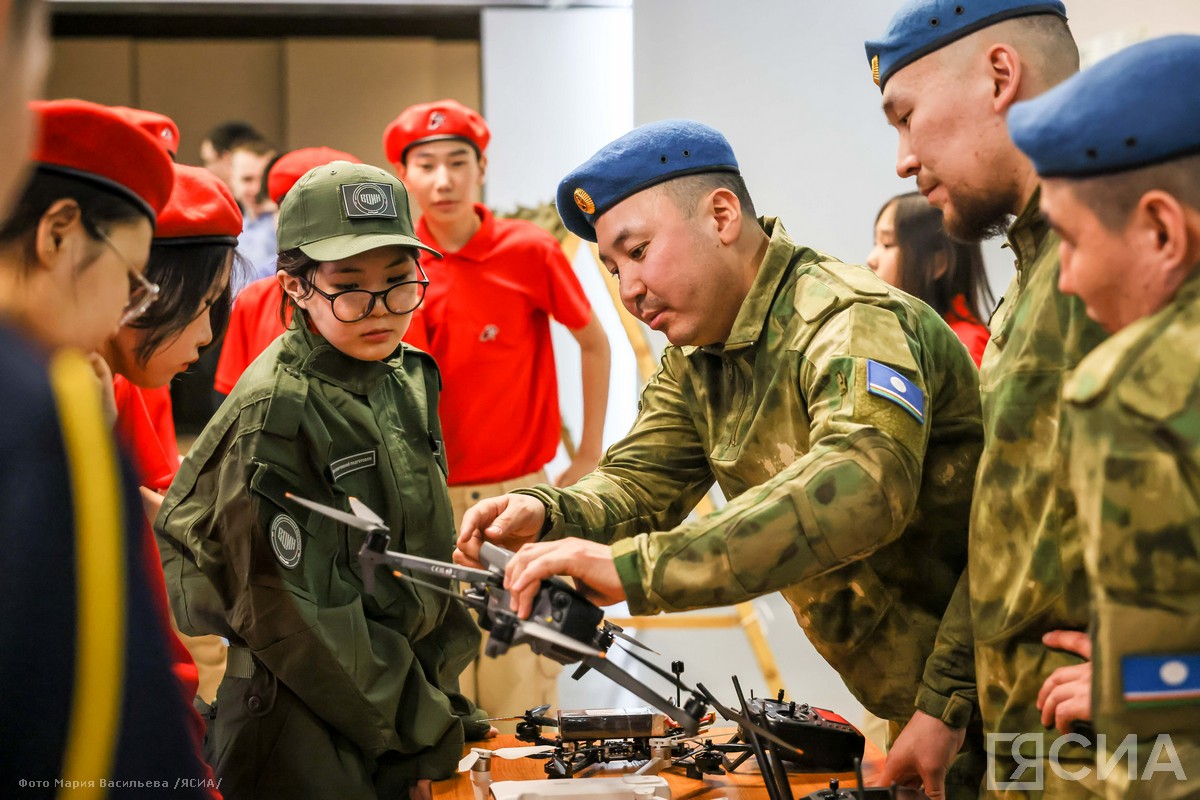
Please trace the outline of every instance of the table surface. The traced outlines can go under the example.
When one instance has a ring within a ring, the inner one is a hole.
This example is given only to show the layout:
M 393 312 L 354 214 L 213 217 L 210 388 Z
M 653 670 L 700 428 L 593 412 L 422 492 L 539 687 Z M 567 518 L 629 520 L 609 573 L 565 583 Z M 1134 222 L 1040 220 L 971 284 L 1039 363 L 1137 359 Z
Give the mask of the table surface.
M 658 774 L 670 784 L 673 800 L 717 800 L 722 797 L 731 800 L 761 800 L 769 796 L 752 757 L 734 772 L 721 775 L 705 775 L 703 781 L 687 778 L 684 766 L 672 766 Z M 513 759 L 493 758 L 491 762 L 492 781 L 515 780 L 539 780 L 547 778 L 543 769 L 544 759 L 524 758 Z M 815 791 L 828 788 L 830 777 L 837 777 L 844 788 L 855 785 L 854 773 L 831 774 L 821 773 L 798 773 L 789 775 L 794 797 L 798 800 Z M 474 800 L 469 771 L 460 773 L 458 777 L 433 783 L 433 797 L 451 800 Z M 615 765 L 602 765 L 573 780 L 586 780 L 590 777 L 612 777 L 635 772 L 638 764 L 619 763 Z M 493 750 L 504 747 L 525 746 L 529 743 L 517 740 L 514 735 L 501 735 L 487 741 L 471 743 L 464 749 L 464 754 L 474 746 Z M 881 767 L 883 756 L 869 741 L 863 761 L 868 780 Z M 733 730 L 722 732 L 714 731 L 707 735 L 717 741 L 723 741 Z

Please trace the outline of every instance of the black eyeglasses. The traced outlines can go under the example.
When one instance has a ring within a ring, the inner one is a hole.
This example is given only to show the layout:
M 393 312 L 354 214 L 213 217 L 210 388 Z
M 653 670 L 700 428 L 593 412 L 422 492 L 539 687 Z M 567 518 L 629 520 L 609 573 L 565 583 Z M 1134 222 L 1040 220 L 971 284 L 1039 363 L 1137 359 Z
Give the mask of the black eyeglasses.
M 358 322 L 373 312 L 377 299 L 382 299 L 385 307 L 391 314 L 400 315 L 410 313 L 421 305 L 429 281 L 418 263 L 417 269 L 421 279 L 400 282 L 379 291 L 355 289 L 331 293 L 323 291 L 310 281 L 305 281 L 311 289 L 329 301 L 335 318 L 345 323 Z
M 146 279 L 141 270 L 135 267 L 131 261 L 116 247 L 105 233 L 98 228 L 94 228 L 94 235 L 99 239 L 111 250 L 126 269 L 130 279 L 130 292 L 128 300 L 119 323 L 120 326 L 128 325 L 143 315 L 156 300 L 160 292 L 160 287 Z

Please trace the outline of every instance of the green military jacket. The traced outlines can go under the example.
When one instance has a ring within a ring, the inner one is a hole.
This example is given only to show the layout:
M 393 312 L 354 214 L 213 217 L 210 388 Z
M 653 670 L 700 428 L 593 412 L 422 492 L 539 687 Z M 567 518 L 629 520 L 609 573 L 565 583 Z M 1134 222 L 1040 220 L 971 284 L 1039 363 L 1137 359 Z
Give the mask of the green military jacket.
M 1040 636 L 1053 629 L 1085 630 L 1088 623 L 1088 589 L 1067 474 L 1067 437 L 1061 434 L 1061 389 L 1067 373 L 1106 335 L 1086 314 L 1081 301 L 1058 292 L 1059 240 L 1039 210 L 1039 191 L 1008 231 L 1008 243 L 1016 257 L 1016 274 L 990 322 L 991 340 L 981 363 L 980 378 L 985 438 L 971 513 L 970 568 L 970 603 L 956 603 L 946 622 L 973 620 L 979 697 L 985 733 L 1047 733 L 1035 703 L 1042 683 L 1056 668 L 1080 662 L 1077 656 L 1043 647 Z M 1064 758 L 1083 757 L 1078 748 L 1067 746 L 1061 752 Z
M 524 489 L 548 506 L 551 537 L 579 536 L 610 543 L 632 613 L 644 614 L 734 603 L 781 590 L 811 641 L 866 707 L 883 718 L 902 723 L 910 717 L 927 662 L 940 659 L 932 648 L 943 612 L 965 566 L 967 511 L 982 436 L 976 370 L 965 348 L 933 310 L 885 284 L 865 268 L 847 265 L 793 242 L 776 219 L 764 219 L 771 243 L 726 343 L 704 347 L 669 347 L 641 397 L 639 415 L 630 433 L 608 451 L 596 471 L 569 489 Z M 922 688 L 922 703 L 933 715 L 969 720 L 974 700 L 961 690 L 974 682 L 970 658 L 942 665 L 940 683 Z M 689 523 L 683 520 L 715 481 L 730 501 L 722 509 Z M 919 414 L 886 394 L 891 387 L 895 396 L 922 395 Z M 904 378 L 878 381 L 880 364 Z
M 438 378 L 432 358 L 406 346 L 385 362 L 364 362 L 346 356 L 302 325 L 294 325 L 253 363 L 189 452 L 154 523 L 174 614 L 182 631 L 191 634 L 218 634 L 252 651 L 254 658 L 333 729 L 355 744 L 372 761 L 382 760 L 409 780 L 452 776 L 464 742 L 464 721 L 475 739 L 487 729 L 481 713 L 458 693 L 458 676 L 477 651 L 480 632 L 463 607 L 438 593 L 377 570 L 375 594 L 365 592 L 357 556 L 365 534 L 291 502 L 286 492 L 349 511 L 348 497 L 358 497 L 384 519 L 391 529 L 391 548 L 430 558 L 449 560 L 454 536 L 436 409 Z
M 1097 732 L 1105 734 L 1107 749 L 1113 752 L 1129 733 L 1137 736 L 1139 778 L 1152 762 L 1167 766 L 1166 754 L 1153 758 L 1159 734 L 1168 734 L 1188 780 L 1180 781 L 1171 769 L 1154 770 L 1153 781 L 1114 782 L 1111 797 L 1179 798 L 1200 796 L 1200 350 L 1200 278 L 1192 277 L 1167 307 L 1126 327 L 1087 355 L 1066 385 L 1067 416 L 1072 430 L 1071 486 L 1077 504 L 1086 566 L 1092 589 L 1093 715 Z

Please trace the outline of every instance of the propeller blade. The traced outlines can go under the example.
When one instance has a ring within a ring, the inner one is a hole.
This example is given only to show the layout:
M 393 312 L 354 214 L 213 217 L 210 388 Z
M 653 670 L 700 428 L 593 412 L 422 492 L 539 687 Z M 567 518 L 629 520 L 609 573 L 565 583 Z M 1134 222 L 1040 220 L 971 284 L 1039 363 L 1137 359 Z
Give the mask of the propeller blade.
M 641 642 L 631 635 L 625 632 L 623 628 L 615 624 L 605 620 L 605 625 L 615 636 L 636 646 L 646 650 L 656 655 L 661 656 L 659 652 Z
M 564 634 L 528 620 L 520 620 L 519 630 L 528 637 L 541 639 L 563 649 L 585 656 L 604 658 L 604 653 Z
M 387 527 L 373 521 L 366 520 L 352 514 L 299 497 L 289 492 L 285 492 L 285 497 L 316 512 L 357 529 L 369 532 L 376 531 L 388 531 Z
M 386 526 L 382 518 L 381 518 L 361 501 L 351 495 L 349 498 L 349 504 L 354 514 L 359 517 L 370 522 L 373 522 L 381 526 Z
M 536 707 L 532 709 L 527 712 L 530 716 L 539 716 L 544 714 L 549 709 L 551 704 L 547 703 Z
M 511 760 L 529 756 L 554 752 L 555 746 L 525 746 L 523 747 L 509 747 L 490 751 L 484 748 L 472 748 L 471 752 L 462 758 L 458 764 L 457 771 L 461 772 L 471 769 L 478 760 L 482 754 L 488 754 L 492 756 Z

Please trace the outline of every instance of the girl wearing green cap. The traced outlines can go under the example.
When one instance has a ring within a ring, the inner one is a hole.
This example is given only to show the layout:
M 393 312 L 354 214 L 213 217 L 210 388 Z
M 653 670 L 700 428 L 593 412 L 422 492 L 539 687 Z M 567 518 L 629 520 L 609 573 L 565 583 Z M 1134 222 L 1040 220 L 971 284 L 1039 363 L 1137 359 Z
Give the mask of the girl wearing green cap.
M 404 185 L 377 167 L 337 162 L 309 171 L 286 197 L 279 218 L 279 280 L 295 312 L 292 324 L 248 369 L 191 450 L 156 522 L 169 589 L 180 628 L 191 634 L 217 633 L 230 640 L 228 669 L 209 717 L 208 756 L 228 796 L 366 798 L 428 795 L 429 781 L 453 776 L 464 741 L 490 733 L 482 713 L 458 692 L 458 675 L 476 652 L 480 634 L 463 606 L 428 588 L 379 572 L 374 594 L 366 593 L 357 554 L 366 535 L 296 504 L 287 494 L 346 510 L 353 496 L 377 513 L 390 528 L 391 548 L 444 561 L 452 555 L 453 529 L 436 407 L 440 380 L 431 358 L 400 343 L 427 284 L 416 262 L 416 248 L 428 249 L 414 237 Z

